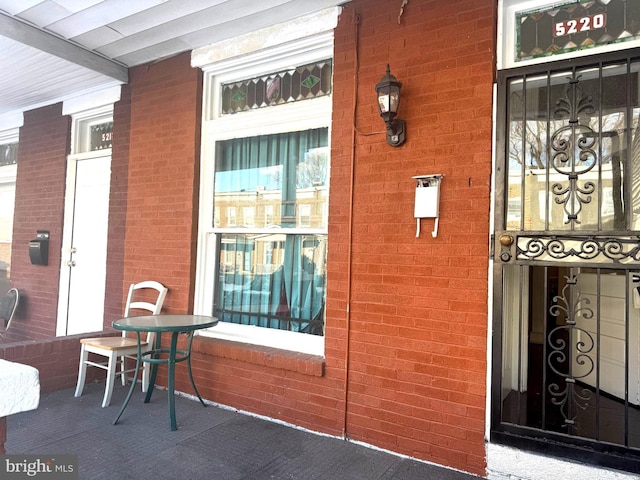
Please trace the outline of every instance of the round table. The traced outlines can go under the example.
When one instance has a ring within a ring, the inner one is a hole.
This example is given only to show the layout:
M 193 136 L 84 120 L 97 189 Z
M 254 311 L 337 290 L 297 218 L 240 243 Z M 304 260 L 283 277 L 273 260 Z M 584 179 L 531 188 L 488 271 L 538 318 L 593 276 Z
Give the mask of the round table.
M 187 361 L 189 377 L 193 389 L 203 406 L 206 406 L 197 389 L 193 378 L 190 357 L 194 331 L 214 326 L 219 322 L 216 317 L 200 315 L 176 314 L 162 314 L 158 315 L 151 315 L 127 317 L 113 321 L 111 326 L 118 330 L 135 332 L 137 337 L 137 358 L 134 379 L 123 404 L 113 424 L 117 423 L 124 411 L 134 391 L 140 368 L 141 361 L 152 364 L 149 384 L 144 402 L 149 403 L 154 388 L 158 365 L 164 364 L 168 365 L 168 382 L 169 414 L 171 430 L 177 430 L 175 411 L 174 389 L 175 383 L 175 363 Z M 145 352 L 141 352 L 141 340 L 140 333 L 156 332 L 154 347 L 150 350 Z M 178 336 L 181 332 L 187 334 L 187 346 L 185 350 L 177 350 L 177 344 Z M 161 341 L 161 335 L 166 332 L 171 332 L 170 348 L 162 348 Z

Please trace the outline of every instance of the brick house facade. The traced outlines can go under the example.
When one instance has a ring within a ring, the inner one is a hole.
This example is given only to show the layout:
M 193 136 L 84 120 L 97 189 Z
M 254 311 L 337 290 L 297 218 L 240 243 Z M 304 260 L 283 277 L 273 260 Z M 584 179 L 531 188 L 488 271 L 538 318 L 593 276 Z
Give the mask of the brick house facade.
M 342 8 L 334 34 L 331 136 L 331 190 L 329 203 L 327 281 L 323 356 L 204 337 L 194 339 L 194 377 L 203 398 L 326 434 L 340 436 L 397 453 L 483 476 L 487 474 L 486 432 L 488 383 L 490 228 L 492 160 L 493 94 L 496 70 L 497 3 L 489 0 L 412 1 L 401 11 L 397 0 L 353 0 Z M 130 79 L 114 106 L 113 141 L 104 327 L 121 314 L 128 284 L 145 279 L 159 280 L 170 289 L 164 306 L 167 313 L 193 312 L 195 294 L 203 104 L 203 71 L 191 66 L 191 52 L 130 69 Z M 26 112 L 20 134 L 11 280 L 26 298 L 10 334 L 17 346 L 2 346 L 0 357 L 37 365 L 45 378 L 55 364 L 46 361 L 47 355 L 59 355 L 71 364 L 66 375 L 58 373 L 56 383 L 43 384 L 43 391 L 74 385 L 79 347 L 75 338 L 46 348 L 30 361 L 35 346 L 27 341 L 48 339 L 55 335 L 66 157 L 69 152 L 71 122 L 58 104 Z M 407 142 L 396 149 L 387 144 L 376 105 L 375 88 L 387 65 L 403 84 L 400 117 L 407 122 Z M 418 238 L 413 214 L 415 175 L 442 173 L 439 231 L 435 238 L 430 235 L 434 220 L 425 219 Z M 24 245 L 41 227 L 52 232 L 48 267 L 31 266 Z M 190 391 L 184 366 L 177 366 L 177 390 Z

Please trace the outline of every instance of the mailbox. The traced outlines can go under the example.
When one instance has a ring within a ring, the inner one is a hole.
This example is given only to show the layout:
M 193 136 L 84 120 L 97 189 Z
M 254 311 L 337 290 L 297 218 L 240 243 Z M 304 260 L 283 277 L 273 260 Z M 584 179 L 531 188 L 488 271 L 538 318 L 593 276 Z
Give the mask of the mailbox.
M 420 233 L 420 218 L 435 218 L 434 229 L 431 235 L 435 238 L 437 235 L 439 216 L 440 185 L 442 180 L 443 174 L 434 174 L 430 175 L 423 175 L 411 177 L 417 182 L 415 194 L 414 216 L 417 220 L 416 238 Z
M 36 238 L 29 242 L 29 255 L 32 265 L 48 265 L 49 231 L 42 231 L 38 230 L 37 233 Z

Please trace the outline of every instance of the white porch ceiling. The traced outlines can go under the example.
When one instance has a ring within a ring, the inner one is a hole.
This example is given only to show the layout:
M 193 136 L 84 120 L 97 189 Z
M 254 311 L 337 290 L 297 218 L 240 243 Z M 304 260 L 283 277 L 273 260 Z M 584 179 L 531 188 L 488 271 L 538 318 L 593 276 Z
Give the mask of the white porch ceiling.
M 327 8 L 346 3 L 350 0 L 0 0 L 0 118 L 90 92 L 128 82 L 127 68 L 154 61 L 283 22 Z

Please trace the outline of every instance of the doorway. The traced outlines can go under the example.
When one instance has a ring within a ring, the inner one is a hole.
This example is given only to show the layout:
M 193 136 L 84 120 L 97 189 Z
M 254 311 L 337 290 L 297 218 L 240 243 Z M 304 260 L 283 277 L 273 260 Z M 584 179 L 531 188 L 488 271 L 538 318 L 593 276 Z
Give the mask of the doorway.
M 640 186 L 640 60 L 609 56 L 536 66 L 501 72 L 499 82 L 496 181 L 496 228 L 494 234 L 494 318 L 492 412 L 492 440 L 544 449 L 556 444 L 558 450 L 579 456 L 586 449 L 616 464 L 620 458 L 640 466 Z
M 100 118 L 77 122 L 76 149 L 86 152 L 68 156 L 67 179 L 59 298 L 58 307 L 57 336 L 103 331 L 103 330 L 110 184 L 111 166 L 111 136 L 112 122 L 110 118 Z

